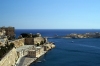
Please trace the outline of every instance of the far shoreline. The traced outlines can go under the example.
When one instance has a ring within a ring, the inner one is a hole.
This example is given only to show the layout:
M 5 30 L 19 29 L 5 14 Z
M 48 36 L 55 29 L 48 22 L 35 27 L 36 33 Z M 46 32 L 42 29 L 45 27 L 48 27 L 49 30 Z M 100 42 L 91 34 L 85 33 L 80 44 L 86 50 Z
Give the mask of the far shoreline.
M 100 30 L 100 29 L 29 29 L 25 28 L 27 29 L 23 28 L 19 29 L 20 28 L 14 30 Z

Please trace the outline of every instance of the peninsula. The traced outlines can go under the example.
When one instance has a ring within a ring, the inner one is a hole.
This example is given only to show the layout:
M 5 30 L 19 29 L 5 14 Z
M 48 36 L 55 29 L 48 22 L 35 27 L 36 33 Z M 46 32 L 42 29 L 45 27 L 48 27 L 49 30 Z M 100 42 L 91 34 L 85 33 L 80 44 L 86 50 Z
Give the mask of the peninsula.
M 100 38 L 100 33 L 99 32 L 95 32 L 93 33 L 86 33 L 82 34 L 74 33 L 68 34 L 64 36 L 60 36 L 58 35 L 51 37 L 47 37 L 50 38 L 70 38 L 74 39 L 85 38 Z
M 88 33 L 82 34 L 72 33 L 65 36 L 63 37 L 66 38 L 74 38 L 72 39 L 79 38 L 100 38 L 100 33 L 99 32 L 95 32 L 93 33 Z
M 33 62 L 38 59 L 38 58 L 44 54 L 49 50 L 55 47 L 54 43 L 48 41 L 46 37 L 42 37 L 40 33 L 35 34 L 29 33 L 31 34 L 25 33 L 20 34 L 20 37 L 19 35 L 17 39 L 15 33 L 15 28 L 13 27 L 0 27 L 0 66 L 28 66 Z

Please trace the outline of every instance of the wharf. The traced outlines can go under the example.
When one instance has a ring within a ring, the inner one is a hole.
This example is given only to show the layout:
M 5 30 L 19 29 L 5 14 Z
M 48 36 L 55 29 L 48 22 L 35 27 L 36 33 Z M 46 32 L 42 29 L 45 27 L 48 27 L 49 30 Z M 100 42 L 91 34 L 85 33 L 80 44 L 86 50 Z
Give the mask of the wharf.
M 44 55 L 45 53 L 48 52 L 49 50 L 55 47 L 55 45 L 52 44 L 46 44 L 45 46 L 48 47 L 47 49 L 44 51 L 44 49 L 41 49 L 42 51 L 41 53 L 39 52 L 39 54 L 36 57 L 32 57 L 32 56 L 24 56 L 24 57 L 20 58 L 20 61 L 18 61 L 18 63 L 16 64 L 16 66 L 29 66 L 32 62 L 35 62 L 38 58 L 40 58 L 41 56 Z M 39 51 L 40 51 L 40 50 Z
M 44 51 L 42 54 L 35 58 L 31 57 L 27 57 L 27 56 L 21 58 L 21 59 L 18 65 L 15 66 L 28 66 L 33 62 L 35 61 L 47 52 L 48 51 Z

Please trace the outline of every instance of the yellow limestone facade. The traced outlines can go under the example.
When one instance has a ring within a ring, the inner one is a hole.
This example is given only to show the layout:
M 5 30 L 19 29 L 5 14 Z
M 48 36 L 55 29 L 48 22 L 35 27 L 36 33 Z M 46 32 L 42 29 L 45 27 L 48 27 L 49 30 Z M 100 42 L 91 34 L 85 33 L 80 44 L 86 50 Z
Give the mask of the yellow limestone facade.
M 14 48 L 8 52 L 0 61 L 0 66 L 11 66 L 15 65 L 16 62 L 18 58 L 17 55 L 16 49 Z

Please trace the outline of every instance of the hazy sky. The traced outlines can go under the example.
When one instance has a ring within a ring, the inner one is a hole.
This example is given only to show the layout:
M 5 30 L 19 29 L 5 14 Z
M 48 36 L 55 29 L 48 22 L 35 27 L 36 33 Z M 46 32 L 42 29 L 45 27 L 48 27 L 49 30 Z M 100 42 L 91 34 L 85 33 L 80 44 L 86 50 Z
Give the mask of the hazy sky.
M 25 28 L 30 29 L 99 29 L 100 27 L 100 0 L 0 0 L 0 27 L 3 26 L 13 26 L 18 29 L 27 29 Z

